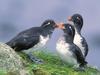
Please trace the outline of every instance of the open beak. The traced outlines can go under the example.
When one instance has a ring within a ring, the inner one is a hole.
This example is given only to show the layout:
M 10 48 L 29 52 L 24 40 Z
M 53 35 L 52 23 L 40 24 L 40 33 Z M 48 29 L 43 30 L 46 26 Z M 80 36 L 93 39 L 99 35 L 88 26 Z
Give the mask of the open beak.
M 58 24 L 55 24 L 54 27 L 57 28 L 58 28 Z
M 68 18 L 68 21 L 72 21 L 72 17 L 70 15 Z
M 64 23 L 59 23 L 58 25 L 57 23 L 57 28 L 61 29 L 65 29 Z

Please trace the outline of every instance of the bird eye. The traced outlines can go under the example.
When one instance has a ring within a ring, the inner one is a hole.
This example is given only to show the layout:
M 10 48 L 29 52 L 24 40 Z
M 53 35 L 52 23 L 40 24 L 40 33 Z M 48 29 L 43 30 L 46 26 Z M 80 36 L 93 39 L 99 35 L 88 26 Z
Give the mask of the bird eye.
M 49 25 L 51 23 L 49 22 L 46 24 Z
M 71 31 L 72 33 L 73 30 L 71 26 L 69 26 L 69 28 Z
M 69 27 L 71 29 L 72 29 L 70 25 Z
M 78 20 L 81 20 L 79 19 L 81 18 L 77 17 Z

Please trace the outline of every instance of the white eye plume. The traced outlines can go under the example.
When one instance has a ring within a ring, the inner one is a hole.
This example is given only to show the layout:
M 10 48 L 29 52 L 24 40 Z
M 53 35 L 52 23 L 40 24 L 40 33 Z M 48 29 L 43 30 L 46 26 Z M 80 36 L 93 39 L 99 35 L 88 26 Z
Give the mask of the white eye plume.
M 46 24 L 49 25 L 51 23 L 49 22 Z
M 77 17 L 78 20 L 81 20 L 79 19 L 81 18 Z
M 71 28 L 71 26 L 68 27 Z
M 69 27 L 72 31 L 72 27 L 70 26 Z

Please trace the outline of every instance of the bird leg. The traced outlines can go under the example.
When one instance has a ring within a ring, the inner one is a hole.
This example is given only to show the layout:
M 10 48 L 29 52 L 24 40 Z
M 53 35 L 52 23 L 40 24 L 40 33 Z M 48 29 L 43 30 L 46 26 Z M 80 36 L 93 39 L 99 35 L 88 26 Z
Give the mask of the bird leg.
M 76 71 L 80 71 L 84 72 L 85 71 L 85 67 L 80 67 L 73 69 Z
M 83 71 L 84 73 L 86 66 L 87 65 L 83 65 L 81 64 L 77 67 L 73 69 L 76 71 Z
M 37 64 L 43 64 L 44 63 L 43 60 L 38 58 L 32 55 L 34 54 L 30 53 L 28 55 L 31 61 L 35 62 Z

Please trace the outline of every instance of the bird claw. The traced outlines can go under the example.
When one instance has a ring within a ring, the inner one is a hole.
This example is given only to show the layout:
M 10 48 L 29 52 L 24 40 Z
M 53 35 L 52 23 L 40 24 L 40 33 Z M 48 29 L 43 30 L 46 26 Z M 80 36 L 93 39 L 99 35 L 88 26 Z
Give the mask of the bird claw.
M 74 68 L 75 71 L 79 71 L 84 72 L 85 70 L 85 68 L 83 67 L 77 67 L 79 68 Z
M 33 59 L 31 57 L 31 60 L 37 64 L 43 64 L 44 63 L 43 60 L 37 58 Z
M 28 55 L 32 62 L 35 62 L 37 64 L 43 64 L 44 63 L 43 60 L 36 57 L 31 54 Z

